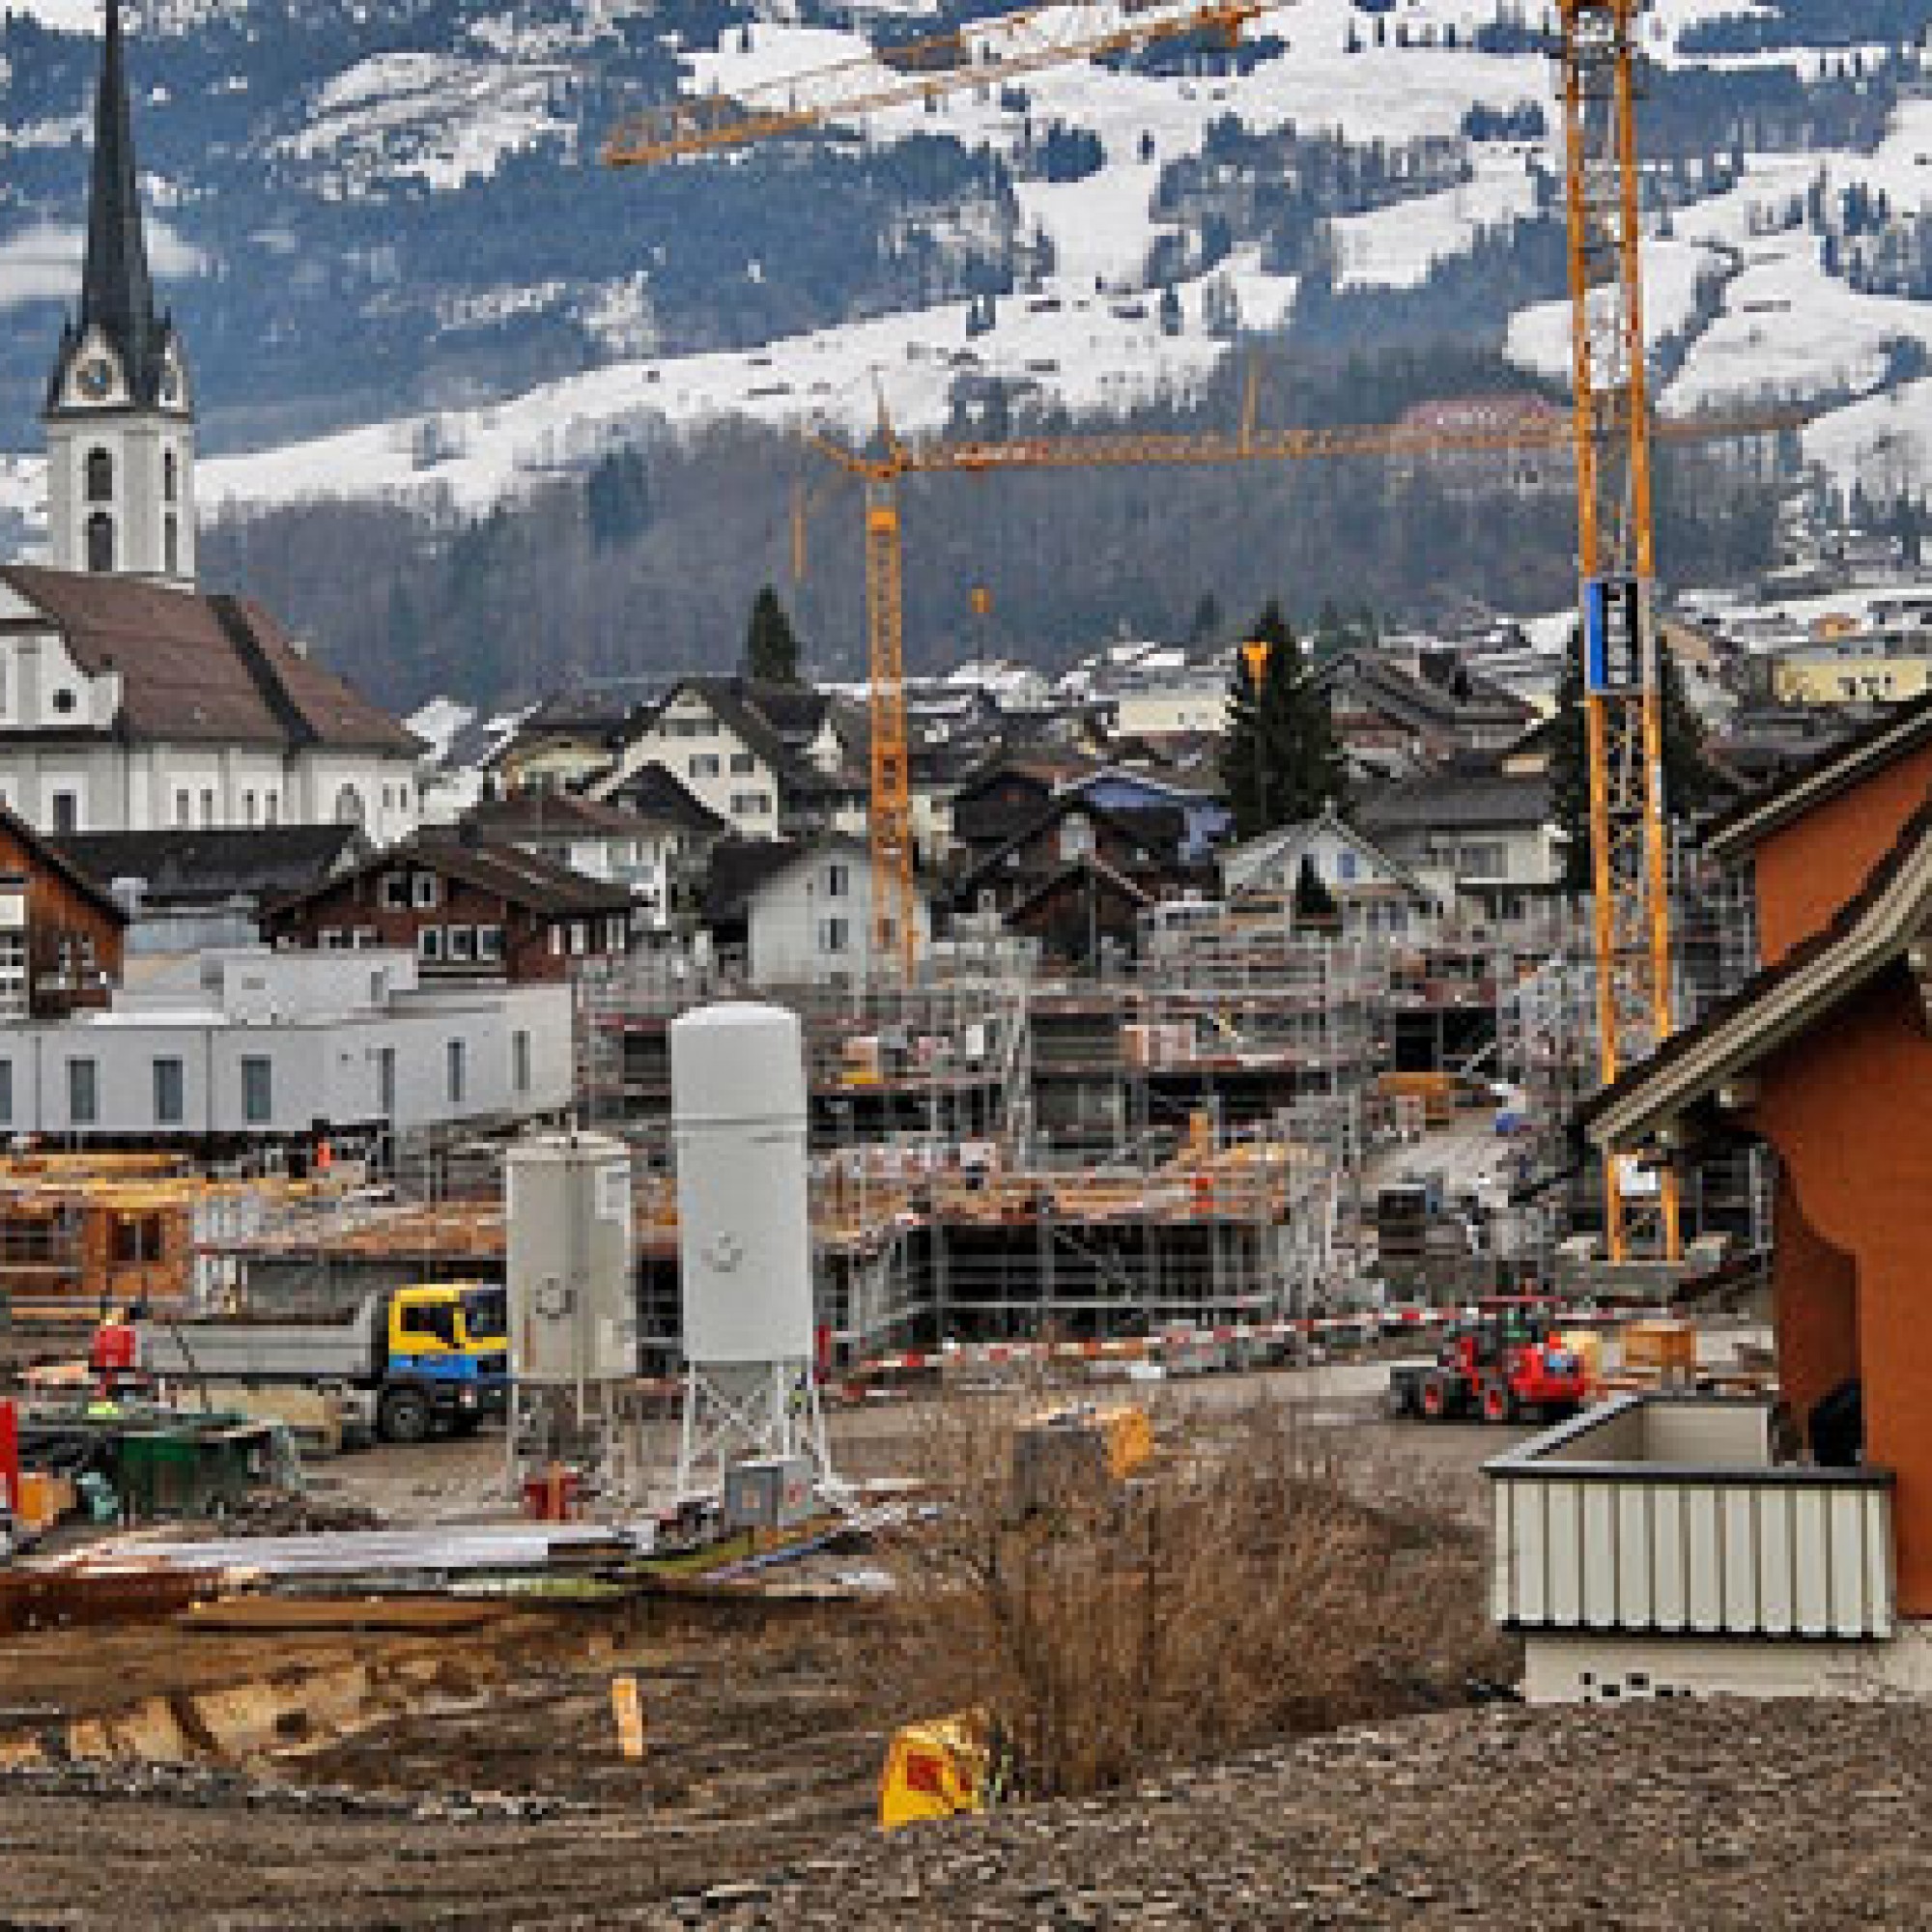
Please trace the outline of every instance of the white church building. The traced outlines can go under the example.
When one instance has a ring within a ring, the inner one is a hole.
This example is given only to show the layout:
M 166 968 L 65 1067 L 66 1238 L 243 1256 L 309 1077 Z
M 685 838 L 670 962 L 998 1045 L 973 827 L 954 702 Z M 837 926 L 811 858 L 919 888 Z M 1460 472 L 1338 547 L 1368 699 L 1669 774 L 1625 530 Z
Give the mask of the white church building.
M 379 846 L 408 836 L 417 824 L 416 763 L 422 747 L 403 726 L 307 657 L 260 606 L 240 597 L 202 594 L 196 582 L 194 401 L 183 348 L 170 317 L 156 311 L 146 257 L 118 3 L 108 0 L 96 117 L 88 228 L 79 314 L 64 329 L 43 416 L 48 452 L 48 564 L 0 566 L 0 801 L 44 834 L 335 822 L 356 822 Z

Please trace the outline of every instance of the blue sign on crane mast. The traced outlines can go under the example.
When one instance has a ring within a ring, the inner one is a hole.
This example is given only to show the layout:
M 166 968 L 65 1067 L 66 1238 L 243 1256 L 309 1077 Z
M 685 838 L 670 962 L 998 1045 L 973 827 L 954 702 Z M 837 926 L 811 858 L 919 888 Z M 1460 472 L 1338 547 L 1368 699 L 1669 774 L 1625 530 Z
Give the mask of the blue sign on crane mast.
M 1646 599 L 1641 582 L 1633 576 L 1593 577 L 1585 582 L 1583 599 L 1585 692 L 1592 696 L 1613 696 L 1638 693 L 1645 688 L 1648 653 Z

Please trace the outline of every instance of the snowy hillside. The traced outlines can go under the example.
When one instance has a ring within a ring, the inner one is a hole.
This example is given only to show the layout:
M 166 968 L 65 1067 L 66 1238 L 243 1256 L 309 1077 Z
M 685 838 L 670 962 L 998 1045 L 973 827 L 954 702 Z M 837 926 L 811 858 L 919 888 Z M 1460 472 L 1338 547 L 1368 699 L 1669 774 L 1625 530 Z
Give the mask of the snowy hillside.
M 1345 342 L 1399 314 L 1406 332 L 1505 345 L 1524 370 L 1564 378 L 1568 318 L 1550 250 L 1558 169 L 1549 67 L 1521 28 L 1541 11 L 1510 0 L 1304 0 L 1260 15 L 1240 55 L 1192 47 L 1043 72 L 813 140 L 620 176 L 596 165 L 597 141 L 624 107 L 683 88 L 724 91 L 869 54 L 847 8 L 802 0 L 772 4 L 404 0 L 377 24 L 352 0 L 156 1 L 138 14 L 133 53 L 160 269 L 197 362 L 208 425 L 207 501 L 265 505 L 328 495 L 433 498 L 471 510 L 641 434 L 732 415 L 863 430 L 882 392 L 902 427 L 933 430 L 990 391 L 1088 412 L 1196 386 L 1248 331 Z M 1931 430 L 1932 110 L 1897 0 L 1659 0 L 1645 30 L 1657 71 L 1644 139 L 1657 157 L 1647 308 L 1667 410 L 1777 395 L 1832 402 L 1806 446 L 1841 475 L 1917 476 Z M 73 263 L 93 0 L 33 0 L 0 30 L 0 126 L 15 188 L 0 217 L 0 301 L 16 324 L 0 346 L 1 445 L 32 450 L 31 412 Z M 39 476 L 30 459 L 0 467 L 0 503 L 32 520 Z M 903 37 L 938 10 L 899 4 L 863 11 L 868 29 Z M 1807 23 L 1829 15 L 1831 43 L 1806 43 Z

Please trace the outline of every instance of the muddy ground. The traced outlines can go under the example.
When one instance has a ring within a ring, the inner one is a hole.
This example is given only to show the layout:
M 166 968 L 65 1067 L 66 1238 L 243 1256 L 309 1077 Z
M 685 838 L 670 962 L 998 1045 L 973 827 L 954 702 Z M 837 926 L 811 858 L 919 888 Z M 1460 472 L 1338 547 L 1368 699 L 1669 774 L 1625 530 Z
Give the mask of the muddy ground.
M 652 1601 L 537 1612 L 473 1604 L 416 1612 L 315 1610 L 323 1629 L 267 1605 L 151 1624 L 0 1637 L 0 1759 L 40 1755 L 41 1766 L 0 1770 L 0 1923 L 39 1926 L 359 1926 L 592 1924 L 779 1870 L 838 1872 L 871 1833 L 886 1735 L 908 1716 L 890 1637 L 864 1604 Z M 1302 1373 L 1299 1377 L 1231 1378 L 1165 1393 L 1216 1420 L 1265 1395 L 1293 1402 L 1300 1424 L 1336 1433 L 1365 1487 L 1398 1480 L 1406 1493 L 1464 1523 L 1483 1515 L 1480 1463 L 1514 1437 L 1507 1431 L 1393 1425 L 1375 1418 L 1372 1378 Z M 503 1444 L 488 1436 L 341 1457 L 315 1468 L 317 1500 L 410 1524 L 486 1520 L 504 1514 Z M 859 1476 L 917 1468 L 932 1417 L 915 1405 L 835 1416 L 837 1460 Z M 642 1688 L 648 1747 L 641 1762 L 621 1755 L 611 1705 L 611 1679 L 634 1672 Z M 82 1745 L 121 1763 L 60 1765 L 76 1724 Z
M 0 1645 L 0 1706 L 37 1705 L 45 1735 L 53 1707 L 99 1711 L 116 1681 L 128 1698 L 169 1696 L 179 1710 L 225 1685 L 229 1710 L 242 1686 L 325 1707 L 323 1736 L 281 1736 L 236 1767 L 44 1766 L 0 1774 L 0 1918 L 7 1924 L 128 1925 L 128 1901 L 141 1901 L 140 1924 L 307 1925 L 526 1924 L 614 1895 L 653 1898 L 803 1859 L 832 1836 L 869 1828 L 884 1737 L 849 1613 L 808 1605 L 700 1611 L 656 1604 L 612 1613 L 505 1616 L 434 1639 L 398 1633 L 292 1636 L 198 1629 L 193 1619 L 108 1632 L 47 1634 Z M 635 1671 L 643 1690 L 648 1750 L 640 1762 L 620 1754 L 610 1698 L 614 1674 Z M 362 1707 L 312 1692 L 351 1668 L 376 1687 Z M 434 1654 L 434 1674 L 414 1679 L 408 1667 Z

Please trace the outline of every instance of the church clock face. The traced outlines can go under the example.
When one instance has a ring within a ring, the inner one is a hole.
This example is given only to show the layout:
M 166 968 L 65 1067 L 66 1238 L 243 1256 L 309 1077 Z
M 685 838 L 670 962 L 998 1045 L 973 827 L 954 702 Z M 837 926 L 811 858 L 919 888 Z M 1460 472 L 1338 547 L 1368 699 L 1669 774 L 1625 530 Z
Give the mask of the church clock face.
M 77 385 L 82 395 L 92 401 L 101 401 L 109 395 L 114 385 L 114 371 L 112 365 L 104 356 L 95 355 L 83 362 L 77 374 Z

